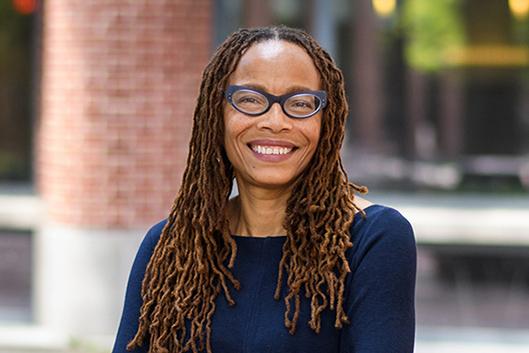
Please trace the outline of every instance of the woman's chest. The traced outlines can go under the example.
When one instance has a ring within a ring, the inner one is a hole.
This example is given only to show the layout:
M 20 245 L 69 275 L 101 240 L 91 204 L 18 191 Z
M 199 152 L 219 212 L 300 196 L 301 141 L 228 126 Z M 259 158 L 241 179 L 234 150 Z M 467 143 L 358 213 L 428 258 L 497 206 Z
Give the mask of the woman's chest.
M 296 333 L 292 336 L 285 326 L 285 309 L 284 296 L 287 292 L 286 281 L 283 282 L 281 299 L 277 301 L 273 298 L 277 283 L 278 267 L 281 252 L 280 248 L 267 247 L 265 241 L 260 251 L 240 254 L 243 249 L 239 249 L 238 260 L 234 269 L 234 274 L 241 284 L 241 289 L 237 291 L 232 289 L 231 292 L 236 304 L 230 307 L 222 294 L 216 298 L 216 308 L 212 321 L 212 334 L 211 341 L 213 353 L 245 353 L 250 352 L 269 353 L 312 353 L 339 353 L 340 331 L 334 328 L 335 313 L 325 310 L 321 315 L 321 329 L 318 335 L 307 325 L 311 315 L 310 298 L 302 296 Z M 294 316 L 294 302 L 292 302 L 289 318 Z

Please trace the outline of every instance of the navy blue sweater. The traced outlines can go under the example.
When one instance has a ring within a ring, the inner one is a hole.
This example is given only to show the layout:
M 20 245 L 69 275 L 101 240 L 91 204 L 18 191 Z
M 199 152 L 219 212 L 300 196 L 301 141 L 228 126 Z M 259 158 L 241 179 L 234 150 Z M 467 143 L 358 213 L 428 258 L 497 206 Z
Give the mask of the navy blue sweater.
M 334 328 L 335 313 L 326 309 L 321 315 L 321 331 L 317 335 L 307 324 L 310 318 L 310 302 L 303 294 L 300 315 L 295 335 L 290 335 L 284 325 L 284 301 L 273 299 L 277 278 L 277 271 L 285 236 L 271 237 L 254 237 L 234 236 L 239 247 L 233 272 L 241 284 L 241 290 L 231 290 L 236 306 L 229 307 L 223 295 L 217 296 L 215 313 L 212 320 L 212 336 L 211 340 L 213 353 L 269 352 L 274 353 L 413 353 L 415 326 L 414 299 L 416 268 L 416 249 L 413 231 L 408 221 L 394 209 L 379 205 L 373 205 L 365 209 L 367 218 L 356 215 L 351 231 L 354 246 L 346 252 L 352 271 L 348 276 L 345 289 L 344 308 L 351 322 L 340 330 Z M 151 228 L 145 237 L 136 256 L 129 279 L 123 312 L 113 351 L 117 353 L 126 352 L 125 347 L 137 331 L 139 310 L 142 303 L 140 292 L 142 282 L 147 264 L 165 223 L 161 222 Z M 144 342 L 143 346 L 132 352 L 147 352 L 148 342 Z M 284 285 L 282 295 L 287 292 Z

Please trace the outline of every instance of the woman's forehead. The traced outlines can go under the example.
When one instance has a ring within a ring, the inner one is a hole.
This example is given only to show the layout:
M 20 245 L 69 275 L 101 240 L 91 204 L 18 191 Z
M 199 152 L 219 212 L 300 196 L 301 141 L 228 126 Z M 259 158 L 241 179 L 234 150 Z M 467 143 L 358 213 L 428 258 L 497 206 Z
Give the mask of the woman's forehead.
M 260 56 L 264 59 L 272 60 L 284 54 L 284 50 L 295 50 L 299 48 L 298 46 L 286 41 L 278 40 L 268 40 L 266 41 L 260 42 L 253 45 L 247 50 L 247 54 L 249 50 L 250 51 L 258 52 Z
M 307 87 L 314 89 L 320 89 L 320 75 L 314 64 L 313 60 L 305 50 L 305 49 L 295 44 L 282 40 L 268 40 L 253 45 L 244 53 L 230 79 L 230 84 L 247 84 L 251 83 L 266 86 L 270 89 L 279 88 L 284 88 L 285 85 L 293 85 Z

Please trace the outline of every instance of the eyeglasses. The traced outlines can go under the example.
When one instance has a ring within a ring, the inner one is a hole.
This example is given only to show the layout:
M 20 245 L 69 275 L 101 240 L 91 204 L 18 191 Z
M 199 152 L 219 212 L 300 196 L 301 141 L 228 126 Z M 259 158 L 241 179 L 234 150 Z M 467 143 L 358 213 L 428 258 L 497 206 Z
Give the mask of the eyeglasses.
M 225 96 L 228 101 L 237 111 L 250 116 L 258 116 L 266 113 L 275 102 L 279 103 L 284 113 L 290 118 L 301 119 L 309 118 L 317 113 L 327 105 L 327 95 L 325 91 L 302 91 L 294 92 L 279 96 L 276 96 L 260 90 L 246 87 L 244 86 L 230 85 L 225 92 Z

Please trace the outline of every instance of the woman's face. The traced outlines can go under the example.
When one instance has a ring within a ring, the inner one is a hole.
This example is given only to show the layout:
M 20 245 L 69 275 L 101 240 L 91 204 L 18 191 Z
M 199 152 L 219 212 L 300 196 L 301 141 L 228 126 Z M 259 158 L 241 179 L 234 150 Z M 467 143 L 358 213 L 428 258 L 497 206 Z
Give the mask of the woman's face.
M 258 116 L 249 116 L 234 109 L 232 105 L 225 101 L 224 116 L 225 131 L 224 140 L 227 155 L 233 166 L 239 187 L 243 183 L 265 188 L 275 188 L 287 186 L 304 170 L 313 156 L 317 147 L 320 135 L 322 111 L 306 119 L 294 119 L 285 115 L 279 103 L 275 103 L 265 114 Z M 312 60 L 304 49 L 292 43 L 280 40 L 269 40 L 252 45 L 242 57 L 236 69 L 230 77 L 228 85 L 248 86 L 277 96 L 304 90 L 321 90 L 321 82 L 319 74 Z

